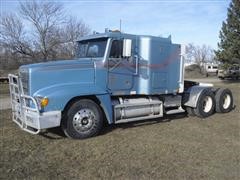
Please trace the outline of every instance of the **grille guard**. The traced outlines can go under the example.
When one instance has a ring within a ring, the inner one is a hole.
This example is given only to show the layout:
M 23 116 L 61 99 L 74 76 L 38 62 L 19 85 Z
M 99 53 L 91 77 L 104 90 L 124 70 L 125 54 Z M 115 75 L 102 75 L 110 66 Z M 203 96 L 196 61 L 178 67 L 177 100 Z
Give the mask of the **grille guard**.
M 32 134 L 39 134 L 41 131 L 41 129 L 51 128 L 52 127 L 56 127 L 60 125 L 61 117 L 61 111 L 53 111 L 42 113 L 40 111 L 38 107 L 37 101 L 32 97 L 27 95 L 24 95 L 21 81 L 19 77 L 15 75 L 11 74 L 8 75 L 9 81 L 9 85 L 11 101 L 12 111 L 12 120 L 22 129 Z

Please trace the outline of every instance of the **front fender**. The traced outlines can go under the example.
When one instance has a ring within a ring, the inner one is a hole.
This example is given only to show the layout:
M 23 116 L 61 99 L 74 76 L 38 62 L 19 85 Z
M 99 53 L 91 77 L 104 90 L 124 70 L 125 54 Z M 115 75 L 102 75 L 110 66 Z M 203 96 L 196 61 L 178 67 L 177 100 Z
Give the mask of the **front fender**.
M 112 107 L 111 98 L 109 94 L 105 94 L 101 95 L 98 95 L 96 96 L 100 102 L 100 106 L 101 106 L 105 114 L 109 124 L 112 124 L 113 122 L 113 111 Z
M 48 97 L 49 101 L 49 104 L 45 107 L 44 111 L 49 111 L 60 110 L 62 111 L 67 103 L 74 97 L 92 95 L 96 95 L 109 94 L 106 90 L 99 87 L 94 84 L 82 84 L 74 83 L 71 83 L 67 84 L 59 84 L 47 87 L 39 90 L 33 94 L 34 97 L 38 96 L 43 97 Z

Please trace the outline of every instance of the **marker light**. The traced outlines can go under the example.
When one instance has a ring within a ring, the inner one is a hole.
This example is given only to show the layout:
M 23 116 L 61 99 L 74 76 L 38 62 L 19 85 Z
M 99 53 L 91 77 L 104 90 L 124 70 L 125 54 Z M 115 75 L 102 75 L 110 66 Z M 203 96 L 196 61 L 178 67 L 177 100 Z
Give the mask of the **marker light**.
M 40 103 L 41 107 L 46 107 L 48 105 L 49 99 L 45 97 L 41 99 Z

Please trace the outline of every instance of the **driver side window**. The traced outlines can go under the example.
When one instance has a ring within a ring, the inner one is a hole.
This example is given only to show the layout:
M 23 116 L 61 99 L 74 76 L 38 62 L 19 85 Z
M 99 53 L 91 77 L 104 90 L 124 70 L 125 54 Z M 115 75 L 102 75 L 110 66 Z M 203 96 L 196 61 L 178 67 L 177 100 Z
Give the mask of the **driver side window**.
M 89 46 L 88 51 L 87 55 L 88 53 L 88 56 L 93 57 L 97 57 L 99 52 L 99 49 L 97 45 L 91 45 L 93 46 Z
M 114 40 L 112 43 L 111 49 L 110 52 L 109 58 L 122 58 L 123 46 L 123 41 L 121 40 Z

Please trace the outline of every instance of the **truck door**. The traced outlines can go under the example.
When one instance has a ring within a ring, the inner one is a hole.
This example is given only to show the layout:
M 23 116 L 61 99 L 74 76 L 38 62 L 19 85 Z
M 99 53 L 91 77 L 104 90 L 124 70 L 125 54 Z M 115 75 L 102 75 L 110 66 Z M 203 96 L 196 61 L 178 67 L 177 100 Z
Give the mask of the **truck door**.
M 136 72 L 136 62 L 133 56 L 125 57 L 123 57 L 123 40 L 113 40 L 111 44 L 111 46 L 108 59 L 108 88 L 113 94 L 118 95 L 129 93 L 129 92 L 132 88 L 134 84 L 134 75 Z

